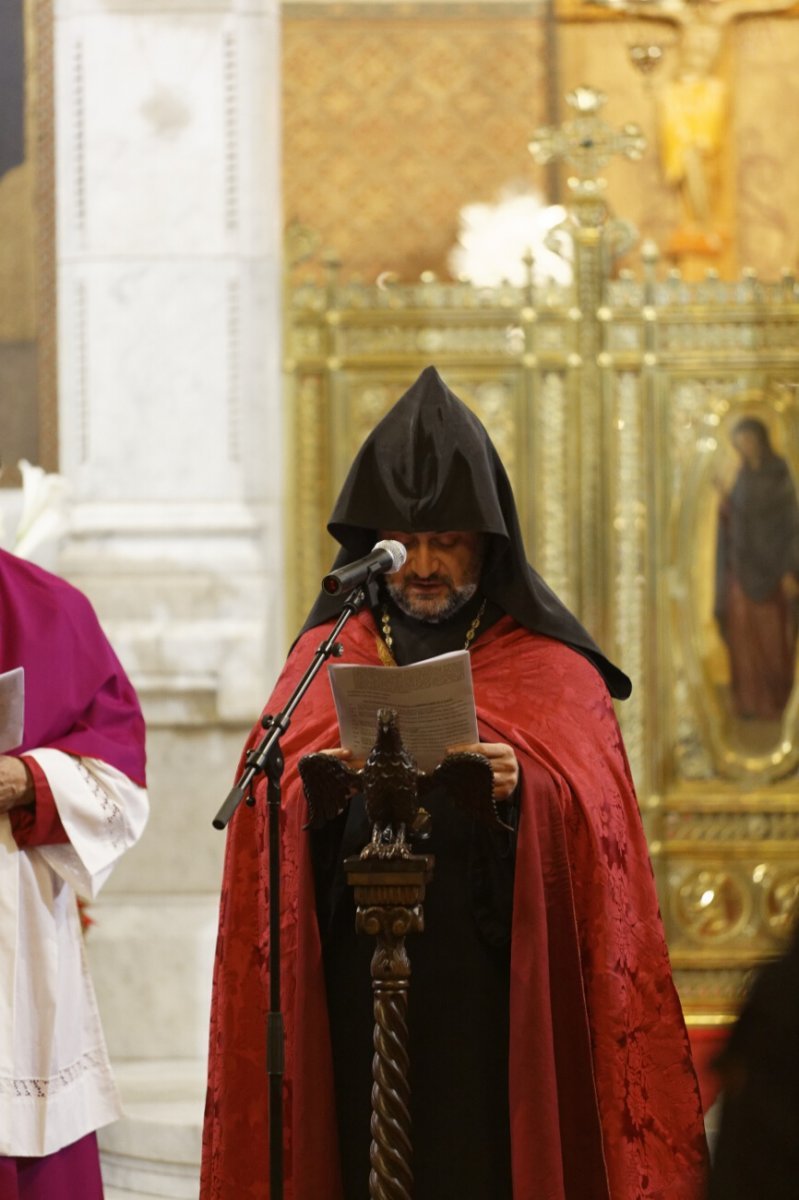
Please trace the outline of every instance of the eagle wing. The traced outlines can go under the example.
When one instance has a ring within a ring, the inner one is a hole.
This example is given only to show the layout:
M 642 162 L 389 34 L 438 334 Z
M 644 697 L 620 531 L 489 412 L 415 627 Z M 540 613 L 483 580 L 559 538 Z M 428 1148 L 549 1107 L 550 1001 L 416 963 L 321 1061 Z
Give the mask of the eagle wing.
M 442 786 L 455 803 L 467 813 L 475 817 L 490 828 L 503 829 L 512 832 L 512 828 L 500 818 L 496 801 L 493 796 L 493 774 L 489 761 L 484 755 L 470 752 L 457 752 L 447 756 L 429 775 L 420 777 L 419 784 L 422 796 L 434 786 Z
M 316 753 L 303 756 L 299 761 L 298 767 L 309 808 L 309 820 L 305 828 L 319 828 L 339 815 L 348 806 L 351 796 L 360 788 L 360 772 L 351 769 L 333 755 Z

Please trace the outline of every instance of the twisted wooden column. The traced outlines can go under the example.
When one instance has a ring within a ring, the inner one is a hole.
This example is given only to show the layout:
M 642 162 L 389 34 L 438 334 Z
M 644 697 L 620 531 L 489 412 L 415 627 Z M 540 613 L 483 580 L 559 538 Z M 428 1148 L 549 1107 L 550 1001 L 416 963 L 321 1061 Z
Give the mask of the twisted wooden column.
M 356 905 L 356 929 L 378 939 L 370 965 L 374 998 L 374 1042 L 369 1195 L 371 1200 L 411 1200 L 413 1183 L 407 1009 L 411 967 L 405 944 L 406 934 L 423 930 L 422 902 L 426 884 L 432 876 L 433 859 L 429 856 L 413 855 L 406 857 L 347 858 L 344 864 L 348 882 L 354 889 Z

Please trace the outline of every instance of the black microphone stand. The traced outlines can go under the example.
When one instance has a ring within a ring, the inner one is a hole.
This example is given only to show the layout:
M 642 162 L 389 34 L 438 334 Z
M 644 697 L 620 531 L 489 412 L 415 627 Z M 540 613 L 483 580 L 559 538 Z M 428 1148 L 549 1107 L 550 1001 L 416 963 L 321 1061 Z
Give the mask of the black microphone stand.
M 245 768 L 212 822 L 216 829 L 224 829 L 245 796 L 248 805 L 254 805 L 253 782 L 259 773 L 267 776 L 268 834 L 269 838 L 268 881 L 270 987 L 266 1035 L 268 1087 L 270 1200 L 283 1200 L 283 1114 L 282 1091 L 284 1068 L 284 1029 L 280 993 L 280 869 L 279 820 L 281 797 L 281 776 L 285 767 L 279 739 L 289 727 L 292 715 L 324 663 L 331 657 L 340 657 L 344 648 L 337 640 L 348 620 L 360 610 L 366 599 L 368 584 L 380 568 L 369 570 L 364 581 L 352 590 L 345 601 L 338 621 L 327 639 L 317 648 L 314 657 L 283 710 L 274 716 L 264 714 L 261 722 L 267 732 L 257 748 L 248 751 L 245 757 Z

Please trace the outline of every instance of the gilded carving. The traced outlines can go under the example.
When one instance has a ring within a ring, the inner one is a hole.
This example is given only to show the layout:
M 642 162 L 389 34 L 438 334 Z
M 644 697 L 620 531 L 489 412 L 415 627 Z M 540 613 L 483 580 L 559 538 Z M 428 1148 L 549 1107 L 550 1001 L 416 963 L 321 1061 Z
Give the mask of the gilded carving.
M 788 869 L 777 869 L 773 867 L 765 873 L 763 879 L 758 881 L 764 884 L 762 890 L 762 912 L 765 925 L 775 937 L 781 940 L 787 939 L 793 921 L 796 915 L 799 902 L 799 862 Z
M 565 354 L 571 351 L 574 345 L 572 330 L 568 324 L 550 320 L 541 322 L 536 326 L 535 345 L 536 351 L 539 355 L 552 354 Z
M 680 831 L 685 837 L 669 858 L 667 877 L 670 898 L 671 948 L 678 962 L 684 962 L 699 946 L 709 953 L 722 950 L 727 959 L 745 964 L 757 956 L 779 952 L 789 934 L 799 896 L 799 854 L 785 862 L 783 844 L 776 840 L 770 845 L 757 840 L 727 841 L 727 858 L 723 837 L 708 846 L 703 858 L 699 845 L 689 842 L 693 832 L 689 821 Z M 741 834 L 743 827 L 728 814 L 727 830 L 731 834 Z M 758 861 L 751 853 L 758 849 L 763 857 Z M 757 827 L 756 818 L 749 827 Z
M 517 451 L 521 422 L 513 403 L 514 397 L 510 385 L 505 381 L 496 379 L 476 384 L 470 397 L 470 405 L 487 428 L 512 481 L 517 481 L 516 489 L 518 493 Z
M 710 1013 L 715 1024 L 731 1019 L 747 992 L 752 974 L 751 969 L 745 966 L 734 968 L 723 966 L 710 966 L 697 964 L 688 969 L 675 965 L 674 976 L 688 1024 L 706 1024 Z
M 669 812 L 664 819 L 664 837 L 668 843 L 707 843 L 712 845 L 738 843 L 783 843 L 795 840 L 799 846 L 799 811 L 742 811 L 728 807 L 720 811 L 699 811 L 676 809 Z M 762 882 L 762 874 L 755 882 Z
M 699 782 L 713 779 L 715 771 L 710 755 L 706 747 L 689 699 L 689 690 L 683 671 L 674 674 L 673 698 L 675 712 L 673 752 L 676 776 L 686 781 Z
M 569 397 L 563 372 L 547 371 L 540 381 L 540 401 L 535 410 L 535 431 L 536 463 L 534 474 L 537 519 L 536 566 L 566 603 L 573 605 L 575 600 L 572 584 L 573 574 L 573 541 L 570 535 L 570 506 L 566 499 L 569 464 Z
M 304 374 L 293 382 L 292 410 L 293 416 L 292 438 L 295 451 L 292 457 L 294 474 L 289 483 L 294 498 L 293 507 L 298 528 L 303 530 L 303 536 L 293 539 L 295 557 L 289 576 L 293 583 L 292 605 L 296 613 L 300 614 L 298 625 L 310 606 L 308 598 L 317 595 L 320 576 L 319 566 L 324 554 L 324 520 L 319 521 L 327 499 L 325 484 L 327 474 L 322 457 L 325 420 L 323 383 L 320 375 Z
M 339 464 L 337 474 L 343 478 L 343 471 L 352 459 L 355 453 L 374 426 L 388 410 L 397 398 L 396 390 L 385 383 L 369 383 L 362 385 L 357 382 L 353 382 L 348 403 L 347 423 L 348 433 L 343 459 Z
M 645 461 L 643 426 L 642 383 L 639 373 L 623 372 L 615 380 L 615 405 L 613 425 L 616 434 L 615 497 L 612 513 L 613 541 L 615 552 L 615 600 L 614 641 L 617 656 L 636 685 L 632 696 L 620 714 L 628 755 L 635 778 L 644 784 L 645 756 L 645 715 L 647 678 L 646 657 L 646 635 L 644 609 L 646 580 L 645 547 L 647 512 L 644 493 Z
M 678 927 L 693 940 L 709 945 L 729 941 L 744 928 L 751 914 L 752 900 L 744 881 L 732 870 L 702 868 L 686 875 L 677 885 L 673 909 Z

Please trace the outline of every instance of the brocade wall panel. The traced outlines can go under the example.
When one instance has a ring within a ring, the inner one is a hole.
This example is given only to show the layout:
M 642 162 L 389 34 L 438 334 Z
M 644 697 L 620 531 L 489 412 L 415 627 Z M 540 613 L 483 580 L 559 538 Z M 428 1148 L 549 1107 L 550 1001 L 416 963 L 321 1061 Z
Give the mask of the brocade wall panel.
M 294 15 L 291 4 L 283 11 L 284 203 L 286 221 L 311 226 L 347 265 L 347 272 L 371 279 L 389 269 L 408 279 L 429 268 L 446 274 L 446 257 L 456 240 L 459 208 L 472 201 L 493 201 L 502 187 L 519 183 L 544 185 L 543 171 L 533 165 L 526 148 L 531 130 L 546 119 L 543 29 L 541 20 L 531 14 L 490 16 Z

